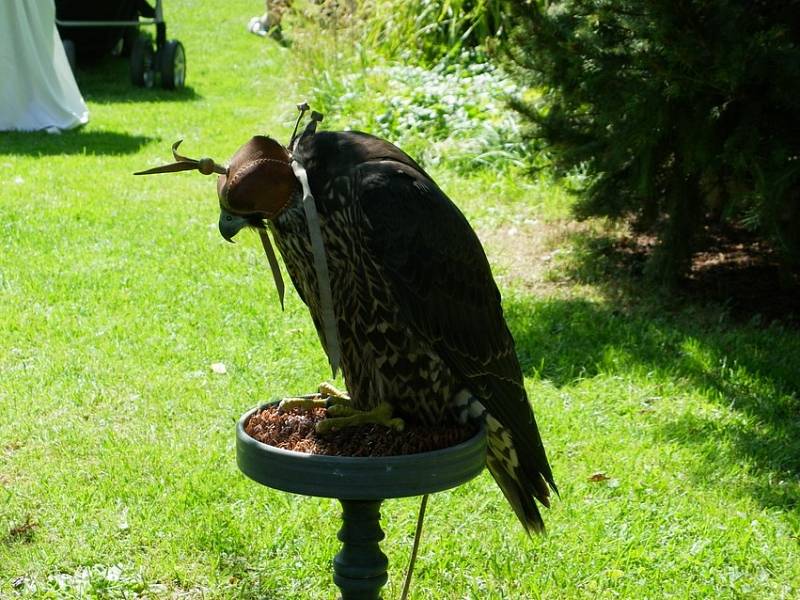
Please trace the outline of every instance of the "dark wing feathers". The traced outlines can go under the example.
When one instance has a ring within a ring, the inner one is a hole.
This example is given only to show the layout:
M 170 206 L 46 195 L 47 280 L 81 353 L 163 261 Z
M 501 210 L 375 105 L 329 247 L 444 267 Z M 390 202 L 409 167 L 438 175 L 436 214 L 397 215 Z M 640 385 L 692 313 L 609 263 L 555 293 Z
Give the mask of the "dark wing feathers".
M 548 505 L 549 487 L 557 491 L 527 396 L 513 341 L 504 319 L 499 294 L 482 246 L 463 215 L 412 158 L 384 140 L 359 132 L 321 132 L 300 141 L 294 155 L 306 167 L 321 215 L 337 208 L 320 202 L 329 186 L 346 185 L 336 193 L 346 193 L 360 204 L 366 220 L 363 236 L 371 252 L 388 277 L 402 319 L 440 354 L 453 372 L 479 397 L 488 411 L 511 435 L 520 464 L 512 469 L 504 460 L 501 432 L 490 433 L 487 466 L 527 530 L 541 530 L 544 523 L 531 496 Z
M 407 161 L 379 160 L 357 166 L 360 201 L 371 228 L 368 240 L 371 249 L 390 277 L 400 309 L 407 322 L 431 343 L 454 371 L 480 396 L 490 414 L 510 430 L 527 478 L 528 492 L 546 503 L 548 491 L 543 479 L 555 489 L 551 472 L 526 394 L 513 340 L 504 320 L 499 294 L 481 244 L 461 212 L 423 172 Z

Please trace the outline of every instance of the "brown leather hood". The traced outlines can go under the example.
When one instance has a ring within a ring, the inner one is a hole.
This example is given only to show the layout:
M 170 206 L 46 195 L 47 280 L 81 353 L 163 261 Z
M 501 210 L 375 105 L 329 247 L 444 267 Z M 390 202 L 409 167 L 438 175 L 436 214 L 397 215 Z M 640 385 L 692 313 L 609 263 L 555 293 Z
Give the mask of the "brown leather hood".
M 251 214 L 256 213 L 268 219 L 272 219 L 279 215 L 288 205 L 293 195 L 300 187 L 291 169 L 291 157 L 287 149 L 274 139 L 264 136 L 254 136 L 235 153 L 231 160 L 227 175 L 221 175 L 218 180 L 217 190 L 221 206 L 236 214 Z

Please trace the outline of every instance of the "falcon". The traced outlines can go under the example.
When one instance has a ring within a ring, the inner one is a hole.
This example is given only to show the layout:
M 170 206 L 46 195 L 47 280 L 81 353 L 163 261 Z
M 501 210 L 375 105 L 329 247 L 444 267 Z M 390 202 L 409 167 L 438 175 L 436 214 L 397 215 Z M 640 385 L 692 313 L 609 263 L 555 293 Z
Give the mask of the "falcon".
M 543 521 L 535 500 L 549 507 L 550 490 L 557 490 L 526 391 L 513 339 L 504 318 L 500 295 L 481 243 L 463 214 L 416 161 L 391 143 L 363 132 L 316 131 L 315 121 L 286 147 L 268 136 L 255 136 L 236 152 L 227 169 L 206 158 L 196 162 L 174 153 L 179 163 L 143 172 L 150 173 L 196 168 L 206 174 L 219 173 L 220 233 L 229 242 L 242 228 L 256 228 L 268 247 L 267 230 L 271 233 L 298 294 L 308 308 L 321 341 L 335 371 L 340 366 L 349 396 L 349 408 L 326 420 L 337 427 L 370 421 L 401 429 L 405 423 L 438 424 L 469 416 L 486 418 L 488 468 L 527 532 L 542 532 Z

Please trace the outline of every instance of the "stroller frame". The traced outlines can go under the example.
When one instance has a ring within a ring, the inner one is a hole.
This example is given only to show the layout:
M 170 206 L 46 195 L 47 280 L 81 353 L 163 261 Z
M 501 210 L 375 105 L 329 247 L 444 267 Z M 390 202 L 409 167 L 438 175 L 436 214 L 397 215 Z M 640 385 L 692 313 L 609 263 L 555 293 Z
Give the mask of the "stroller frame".
M 181 43 L 176 40 L 167 40 L 166 25 L 163 14 L 163 0 L 155 0 L 154 17 L 141 16 L 136 20 L 63 20 L 56 17 L 56 25 L 73 28 L 101 28 L 105 27 L 126 28 L 155 27 L 155 51 L 147 37 L 139 36 L 134 40 L 131 52 L 131 79 L 133 84 L 142 87 L 153 87 L 157 76 L 160 75 L 162 87 L 169 89 L 179 89 L 184 86 L 186 65 L 185 52 Z M 70 62 L 74 64 L 74 48 L 67 53 L 73 55 Z M 69 40 L 65 40 L 65 46 Z

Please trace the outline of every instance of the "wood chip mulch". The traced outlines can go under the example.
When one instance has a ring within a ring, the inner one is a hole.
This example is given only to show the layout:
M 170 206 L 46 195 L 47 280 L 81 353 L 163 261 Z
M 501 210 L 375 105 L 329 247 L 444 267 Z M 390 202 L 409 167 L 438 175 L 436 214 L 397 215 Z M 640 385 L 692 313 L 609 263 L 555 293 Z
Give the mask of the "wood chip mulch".
M 366 457 L 380 457 L 412 454 L 436 450 L 456 445 L 470 438 L 476 431 L 474 424 L 458 424 L 435 426 L 427 426 L 407 423 L 404 431 L 398 432 L 383 426 L 374 424 L 349 427 L 323 434 L 315 432 L 315 424 L 327 417 L 325 408 L 304 409 L 296 408 L 279 412 L 277 406 L 270 406 L 252 416 L 245 425 L 245 432 L 255 439 L 270 446 L 304 453 L 337 456 Z

